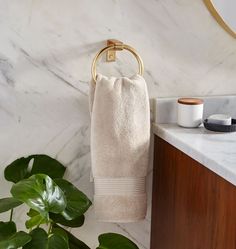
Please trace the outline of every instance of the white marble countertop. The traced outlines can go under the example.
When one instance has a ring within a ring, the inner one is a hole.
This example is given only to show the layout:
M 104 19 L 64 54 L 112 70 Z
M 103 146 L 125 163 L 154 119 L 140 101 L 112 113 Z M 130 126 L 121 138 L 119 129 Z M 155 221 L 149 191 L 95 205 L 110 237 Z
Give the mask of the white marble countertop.
M 169 143 L 200 163 L 206 167 L 231 183 L 236 186 L 236 132 L 232 133 L 222 133 L 212 132 L 207 130 L 203 127 L 192 129 L 179 127 L 177 124 L 153 124 L 153 132 L 160 137 Z

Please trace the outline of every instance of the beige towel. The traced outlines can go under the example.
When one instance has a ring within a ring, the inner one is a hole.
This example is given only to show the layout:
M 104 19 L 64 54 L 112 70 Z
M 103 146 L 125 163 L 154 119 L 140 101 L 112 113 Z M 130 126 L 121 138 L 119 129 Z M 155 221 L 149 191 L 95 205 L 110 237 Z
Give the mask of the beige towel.
M 133 222 L 145 218 L 147 206 L 146 185 L 145 181 L 147 173 L 149 151 L 150 133 L 150 111 L 148 94 L 145 79 L 138 74 L 130 78 L 125 77 L 117 78 L 98 75 L 96 85 L 92 81 L 90 85 L 91 130 L 91 144 L 92 172 L 94 179 L 94 187 L 95 191 L 94 200 L 94 205 L 96 216 L 100 221 L 113 222 Z

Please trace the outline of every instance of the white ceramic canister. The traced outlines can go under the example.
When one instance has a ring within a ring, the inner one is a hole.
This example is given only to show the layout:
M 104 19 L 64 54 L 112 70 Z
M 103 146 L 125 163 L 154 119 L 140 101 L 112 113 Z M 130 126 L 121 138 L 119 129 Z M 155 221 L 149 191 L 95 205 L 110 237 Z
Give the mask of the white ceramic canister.
M 203 101 L 202 99 L 192 98 L 181 98 L 179 99 L 178 100 L 178 118 L 177 122 L 179 126 L 191 128 L 197 127 L 202 123 L 203 113 Z

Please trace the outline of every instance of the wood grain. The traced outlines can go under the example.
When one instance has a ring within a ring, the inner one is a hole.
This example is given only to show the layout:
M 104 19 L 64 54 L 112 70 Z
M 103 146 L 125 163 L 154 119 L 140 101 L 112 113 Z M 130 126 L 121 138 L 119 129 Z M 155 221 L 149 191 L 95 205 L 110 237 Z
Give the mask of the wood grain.
M 171 145 L 160 138 L 155 136 L 154 163 L 153 188 L 152 222 L 151 243 L 151 249 L 236 249 L 236 187 L 211 171 Z

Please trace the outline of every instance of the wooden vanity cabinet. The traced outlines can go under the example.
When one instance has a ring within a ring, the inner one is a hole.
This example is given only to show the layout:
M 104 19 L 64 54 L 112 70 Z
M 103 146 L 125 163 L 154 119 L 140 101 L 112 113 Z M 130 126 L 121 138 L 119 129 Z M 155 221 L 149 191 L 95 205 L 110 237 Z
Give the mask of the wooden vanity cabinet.
M 151 249 L 236 249 L 236 187 L 193 159 L 159 137 L 155 136 L 153 184 L 152 218 L 151 241 Z

